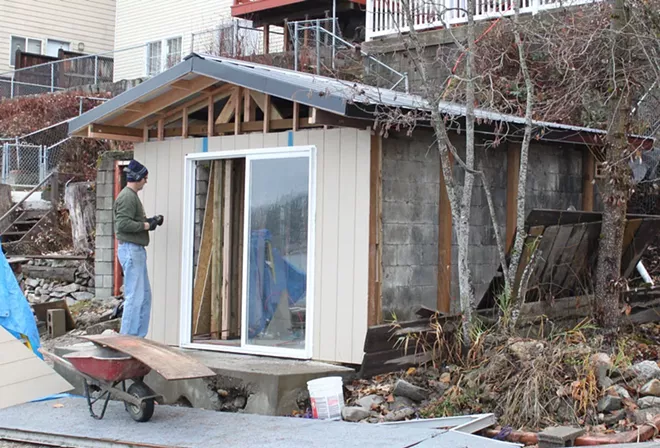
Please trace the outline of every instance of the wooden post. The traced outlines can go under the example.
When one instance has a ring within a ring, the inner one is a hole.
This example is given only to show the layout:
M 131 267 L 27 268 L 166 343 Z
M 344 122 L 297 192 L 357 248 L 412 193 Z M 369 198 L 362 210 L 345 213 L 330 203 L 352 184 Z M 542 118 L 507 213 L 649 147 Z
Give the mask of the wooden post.
M 210 173 L 213 177 L 213 181 L 209 183 L 209 187 L 213 186 L 213 192 L 209 189 L 209 195 L 212 195 L 212 228 L 211 263 L 211 319 L 210 332 L 212 336 L 217 335 L 217 339 L 221 339 L 223 328 L 221 326 L 223 309 L 221 299 L 222 271 L 224 263 L 222 248 L 223 235 L 222 218 L 223 182 L 222 177 L 224 172 L 223 168 L 224 160 L 215 160 L 210 163 L 214 166 Z
M 224 161 L 224 179 L 222 211 L 222 232 L 223 236 L 222 241 L 222 271 L 221 294 L 222 300 L 221 339 L 227 339 L 230 327 L 232 278 L 231 248 L 232 248 L 232 218 L 231 214 L 232 206 L 232 184 L 233 160 L 229 159 Z M 239 100 L 236 104 L 240 104 Z
M 300 104 L 297 102 L 293 102 L 293 125 L 292 130 L 295 132 L 299 130 L 300 126 Z
M 188 108 L 184 106 L 182 113 L 182 138 L 188 138 L 189 129 L 188 128 L 189 122 L 188 117 Z
M 583 165 L 582 202 L 582 211 L 593 211 L 594 203 L 594 189 L 595 161 L 594 155 L 588 147 L 583 150 L 582 167 Z
M 289 39 L 290 41 L 290 35 L 288 25 L 288 21 L 286 18 L 284 21 L 283 27 L 283 31 L 284 51 L 286 52 L 290 51 L 290 44 Z
M 50 181 L 51 191 L 51 206 L 54 211 L 58 210 L 59 204 L 59 175 L 57 170 L 52 172 Z
M 149 129 L 148 125 L 145 124 L 143 128 L 143 140 L 144 142 L 148 142 L 149 140 Z
M 263 132 L 265 134 L 270 132 L 271 110 L 271 99 L 270 95 L 264 94 L 264 101 L 262 109 L 264 115 Z
M 207 128 L 207 136 L 211 138 L 214 134 L 214 101 L 213 96 L 208 97 L 208 102 L 207 109 L 208 107 Z
M 370 163 L 370 203 L 369 236 L 368 303 L 368 325 L 371 326 L 380 324 L 382 320 L 381 282 L 382 270 L 382 216 L 381 212 L 382 208 L 382 138 L 378 135 L 371 135 Z
M 303 44 L 306 48 L 308 46 L 309 34 L 309 28 L 307 23 L 305 26 L 305 28 L 303 38 Z M 306 14 L 305 16 L 305 20 L 308 21 L 309 19 L 309 14 Z
M 244 106 L 243 102 L 241 101 L 243 92 L 241 87 L 236 87 L 235 94 L 236 99 L 234 105 L 235 109 L 234 110 L 234 134 L 238 136 L 241 132 L 241 110 Z
M 266 23 L 263 27 L 263 49 L 264 55 L 265 55 L 269 54 L 270 40 L 270 34 L 269 36 L 270 31 L 269 29 L 270 25 Z
M 452 276 L 451 272 L 452 254 L 452 218 L 451 205 L 447 193 L 445 179 L 441 162 L 440 171 L 438 218 L 438 265 L 437 310 L 449 314 L 451 306 L 451 290 Z M 453 166 L 453 158 L 450 154 L 450 158 Z
M 507 187 L 506 218 L 506 250 L 509 251 L 514 241 L 517 222 L 517 206 L 518 188 L 520 165 L 520 155 L 521 147 L 519 143 L 509 143 L 507 150 Z
M 164 118 L 163 120 L 162 118 L 158 120 L 158 125 L 157 123 L 158 129 L 158 141 L 163 141 L 164 139 Z
M 252 122 L 256 121 L 256 109 L 254 106 L 254 102 L 250 93 L 249 89 L 244 89 L 244 111 L 243 122 Z

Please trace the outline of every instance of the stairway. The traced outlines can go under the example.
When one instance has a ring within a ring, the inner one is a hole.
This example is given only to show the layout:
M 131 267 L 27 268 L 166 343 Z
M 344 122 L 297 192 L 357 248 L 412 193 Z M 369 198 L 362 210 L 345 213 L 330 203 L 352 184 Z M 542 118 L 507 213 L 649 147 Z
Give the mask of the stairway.
M 15 213 L 16 219 L 12 221 L 7 225 L 3 225 L 4 228 L 0 231 L 0 241 L 2 241 L 2 247 L 6 252 L 10 252 L 12 248 L 16 247 L 22 243 L 29 241 L 35 235 L 39 232 L 45 222 L 49 221 L 51 214 L 51 210 L 17 210 Z

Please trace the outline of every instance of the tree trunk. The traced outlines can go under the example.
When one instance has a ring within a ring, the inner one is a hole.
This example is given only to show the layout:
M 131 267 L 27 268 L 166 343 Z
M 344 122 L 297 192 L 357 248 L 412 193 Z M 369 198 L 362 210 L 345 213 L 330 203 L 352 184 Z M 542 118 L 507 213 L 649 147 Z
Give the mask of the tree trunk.
M 626 221 L 627 202 L 630 194 L 631 176 L 627 155 L 628 149 L 627 131 L 631 108 L 631 95 L 625 72 L 629 57 L 629 44 L 625 31 L 628 21 L 625 0 L 615 0 L 611 26 L 614 33 L 614 42 L 612 66 L 614 71 L 611 76 L 613 93 L 610 100 L 612 105 L 612 118 L 605 148 L 605 161 L 603 167 L 605 178 L 599 185 L 604 204 L 603 219 L 596 272 L 595 301 L 595 312 L 598 323 L 609 332 L 615 332 L 619 322 L 619 300 L 622 287 L 621 277 L 621 264 L 623 237 Z
M 69 211 L 71 225 L 74 249 L 76 252 L 87 253 L 93 252 L 94 246 L 94 241 L 93 236 L 95 228 L 95 191 L 92 187 L 91 183 L 86 182 L 69 184 L 66 188 L 64 201 Z

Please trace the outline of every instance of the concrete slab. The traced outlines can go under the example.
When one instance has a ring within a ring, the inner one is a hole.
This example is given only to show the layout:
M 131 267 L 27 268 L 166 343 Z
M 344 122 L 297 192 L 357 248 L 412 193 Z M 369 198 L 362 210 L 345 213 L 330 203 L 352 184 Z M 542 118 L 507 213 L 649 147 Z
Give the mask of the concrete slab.
M 217 373 L 217 378 L 179 381 L 167 381 L 155 372 L 151 372 L 144 380 L 157 394 L 163 395 L 165 404 L 172 404 L 186 401 L 196 408 L 219 410 L 223 404 L 223 400 L 218 391 L 234 391 L 233 395 L 244 395 L 247 399 L 244 412 L 263 415 L 290 415 L 294 410 L 298 410 L 297 401 L 307 393 L 307 381 L 317 378 L 329 376 L 340 376 L 347 378 L 354 374 L 354 370 L 346 367 L 312 361 L 303 361 L 206 351 L 192 350 L 180 350 L 188 355 L 193 357 Z M 65 369 L 56 366 L 56 370 L 74 385 L 78 394 L 83 394 L 82 382 Z M 89 348 L 89 342 L 68 347 L 56 348 L 55 353 L 60 356 L 71 352 Z
M 157 406 L 152 421 L 145 423 L 136 423 L 129 417 L 121 403 L 111 401 L 104 419 L 99 421 L 94 420 L 89 416 L 85 400 L 78 398 L 69 398 L 61 400 L 25 404 L 0 411 L 0 438 L 21 438 L 26 442 L 57 443 L 80 447 L 131 446 L 186 447 L 237 447 L 242 446 L 271 448 L 299 446 L 333 447 L 359 446 L 364 448 L 407 447 L 428 439 L 439 432 L 417 428 L 333 422 L 294 418 L 261 416 L 236 413 L 225 413 L 169 406 Z M 454 442 L 428 445 L 434 447 L 455 448 Z M 475 448 L 486 445 L 473 444 L 468 446 Z

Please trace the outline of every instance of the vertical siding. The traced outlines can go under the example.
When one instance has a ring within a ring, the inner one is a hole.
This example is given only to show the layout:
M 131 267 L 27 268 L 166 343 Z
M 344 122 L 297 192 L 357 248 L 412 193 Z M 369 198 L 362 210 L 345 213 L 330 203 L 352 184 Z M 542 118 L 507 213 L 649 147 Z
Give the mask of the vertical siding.
M 209 30 L 217 27 L 224 21 L 231 17 L 231 7 L 233 0 L 117 0 L 116 26 L 115 49 L 119 50 L 145 44 L 152 41 L 181 36 L 182 40 L 182 52 L 184 56 L 190 53 L 192 33 Z M 145 76 L 146 68 L 146 53 L 145 48 L 138 48 L 128 51 L 122 51 L 116 55 L 115 64 L 115 81 L 125 79 L 133 79 Z
M 10 36 L 15 35 L 42 40 L 42 54 L 46 52 L 46 42 L 47 38 L 70 42 L 72 51 L 78 51 L 78 43 L 84 43 L 84 53 L 94 53 L 112 51 L 114 45 L 115 27 L 115 0 L 0 0 L 0 73 L 11 70 L 9 65 L 10 55 Z
M 370 133 L 351 129 L 309 130 L 293 133 L 293 145 L 315 145 L 317 149 L 315 240 L 315 274 L 313 359 L 338 362 L 361 363 L 367 322 Z M 186 139 L 136 145 L 135 158 L 145 163 L 150 170 L 149 182 L 142 196 L 147 216 L 162 212 L 166 217 L 165 226 L 152 233 L 153 239 L 148 249 L 149 269 L 153 292 L 152 316 L 150 336 L 156 340 L 175 345 L 179 338 L 181 251 L 183 168 L 185 154 L 200 150 L 199 140 Z M 209 139 L 208 145 L 209 151 L 288 146 L 289 136 L 285 133 L 278 133 L 215 137 Z

